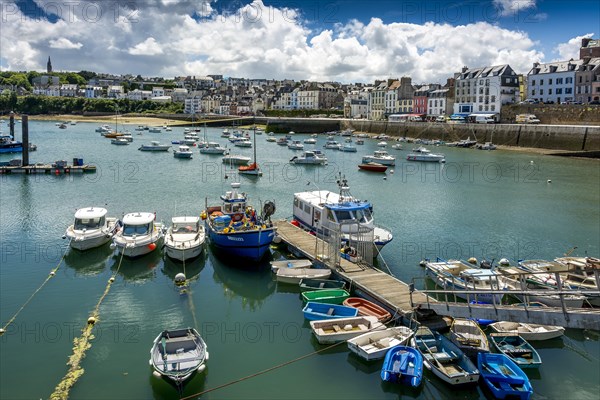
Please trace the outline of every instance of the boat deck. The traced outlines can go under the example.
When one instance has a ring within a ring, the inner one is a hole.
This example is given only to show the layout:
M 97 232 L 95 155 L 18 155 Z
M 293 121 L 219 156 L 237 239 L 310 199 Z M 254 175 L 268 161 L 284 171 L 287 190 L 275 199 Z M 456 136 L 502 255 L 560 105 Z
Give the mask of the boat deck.
M 412 311 L 410 291 L 409 285 L 383 272 L 373 268 L 351 262 L 341 257 L 339 266 L 334 266 L 326 260 L 322 260 L 326 266 L 342 279 L 349 283 L 349 289 L 359 289 L 381 303 L 388 309 L 400 315 L 408 314 Z M 286 220 L 275 222 L 278 235 L 282 237 L 283 241 L 296 249 L 305 256 L 312 260 L 321 259 L 320 253 L 329 254 L 327 242 L 319 239 L 300 228 L 293 225 Z M 412 294 L 414 303 L 435 302 L 433 298 L 427 299 L 427 295 L 415 290 Z M 314 254 L 318 248 L 319 254 Z

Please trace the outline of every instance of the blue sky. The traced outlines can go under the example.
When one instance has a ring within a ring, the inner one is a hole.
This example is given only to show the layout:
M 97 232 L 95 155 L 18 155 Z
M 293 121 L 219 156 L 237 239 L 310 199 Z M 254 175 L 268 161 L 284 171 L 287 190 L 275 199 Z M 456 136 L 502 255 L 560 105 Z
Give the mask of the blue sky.
M 52 57 L 55 69 L 141 74 L 147 76 L 167 76 L 221 74 L 230 76 L 371 82 L 375 79 L 408 75 L 418 82 L 442 82 L 464 64 L 473 67 L 509 63 L 517 72 L 526 73 L 532 63 L 576 57 L 581 37 L 587 36 L 600 37 L 600 2 L 588 0 L 565 1 L 547 0 L 434 1 L 344 0 L 275 1 L 151 0 L 125 2 L 89 0 L 18 0 L 0 3 L 0 69 L 5 70 L 43 69 L 48 56 Z

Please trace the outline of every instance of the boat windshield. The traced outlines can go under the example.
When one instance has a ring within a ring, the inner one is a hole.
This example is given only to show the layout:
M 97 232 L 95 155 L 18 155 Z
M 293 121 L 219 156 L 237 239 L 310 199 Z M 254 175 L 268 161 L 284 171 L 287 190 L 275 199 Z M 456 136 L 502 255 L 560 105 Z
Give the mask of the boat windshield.
M 149 223 L 148 224 L 140 225 L 129 225 L 125 224 L 123 228 L 123 235 L 125 236 L 140 235 L 144 235 L 149 234 L 152 228 L 151 225 L 153 224 Z
M 335 214 L 338 222 L 341 222 L 350 220 L 354 220 L 354 217 L 351 211 L 343 210 L 338 210 L 334 212 L 336 213 Z
M 223 205 L 223 212 L 227 214 L 236 213 L 243 213 L 245 209 L 245 202 L 225 202 Z
M 361 223 L 370 223 L 372 220 L 372 216 L 368 208 L 364 208 L 366 209 L 359 209 L 355 211 L 356 215 L 356 219 Z
M 74 224 L 74 228 L 75 230 L 92 229 L 97 229 L 103 226 L 105 222 L 105 217 L 102 217 L 98 218 L 84 218 L 82 219 L 76 218 Z
M 198 231 L 198 224 L 190 223 L 175 223 L 173 226 L 172 232 L 175 233 L 197 233 Z

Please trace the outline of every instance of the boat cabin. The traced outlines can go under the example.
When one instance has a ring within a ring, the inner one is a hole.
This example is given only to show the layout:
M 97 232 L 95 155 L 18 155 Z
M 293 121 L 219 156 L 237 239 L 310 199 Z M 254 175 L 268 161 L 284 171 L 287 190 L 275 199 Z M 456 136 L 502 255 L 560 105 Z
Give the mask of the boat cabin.
M 152 233 L 154 226 L 155 214 L 151 213 L 136 213 L 126 214 L 123 219 L 123 236 L 143 235 L 147 235 Z
M 179 234 L 191 234 L 198 233 L 200 228 L 199 222 L 200 222 L 199 217 L 173 217 L 172 220 L 172 233 Z
M 225 192 L 225 194 L 220 196 L 223 203 L 220 211 L 225 214 L 231 214 L 244 213 L 245 211 L 247 198 L 245 193 L 240 193 L 236 190 L 239 189 L 240 185 L 239 183 L 231 183 L 232 190 Z
M 489 288 L 493 286 L 497 287 L 498 282 L 496 273 L 490 270 L 474 268 L 472 269 L 468 269 L 461 271 L 459 276 L 463 279 L 467 286 L 484 287 Z
M 84 230 L 98 229 L 103 228 L 106 224 L 106 218 L 107 210 L 103 208 L 97 208 L 92 207 L 84 209 L 78 209 L 75 214 L 74 230 Z

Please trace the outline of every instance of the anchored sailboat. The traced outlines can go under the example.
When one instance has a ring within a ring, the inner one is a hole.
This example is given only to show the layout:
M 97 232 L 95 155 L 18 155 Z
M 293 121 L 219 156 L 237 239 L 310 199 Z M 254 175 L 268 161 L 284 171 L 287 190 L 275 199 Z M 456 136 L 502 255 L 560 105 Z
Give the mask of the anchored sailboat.
M 240 174 L 257 176 L 262 176 L 262 171 L 257 163 L 256 136 L 256 127 L 253 130 L 253 136 L 254 144 L 253 142 L 254 153 L 254 157 L 253 162 L 249 165 L 245 166 L 241 166 L 237 169 Z

